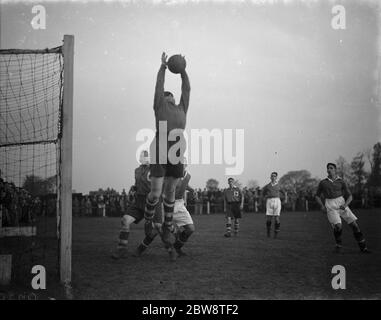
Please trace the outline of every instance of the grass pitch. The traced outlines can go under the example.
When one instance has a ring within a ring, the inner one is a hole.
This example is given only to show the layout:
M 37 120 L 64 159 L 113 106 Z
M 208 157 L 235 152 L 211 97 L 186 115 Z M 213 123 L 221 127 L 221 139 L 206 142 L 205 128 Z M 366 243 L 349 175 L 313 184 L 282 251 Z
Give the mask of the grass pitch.
M 281 231 L 277 239 L 266 237 L 264 214 L 245 213 L 240 224 L 240 232 L 238 237 L 224 238 L 225 224 L 224 214 L 193 216 L 196 230 L 184 248 L 188 256 L 179 258 L 176 262 L 171 262 L 158 236 L 141 258 L 132 257 L 133 251 L 144 237 L 143 224 L 132 225 L 129 244 L 130 253 L 127 259 L 115 261 L 110 258 L 111 252 L 116 247 L 120 224 L 120 218 L 74 218 L 73 223 L 73 289 L 75 299 L 287 299 L 381 299 L 381 214 L 380 210 L 364 210 L 355 212 L 359 219 L 359 224 L 366 238 L 372 254 L 361 254 L 353 237 L 351 229 L 344 223 L 343 238 L 344 249 L 340 254 L 334 253 L 334 240 L 330 226 L 325 215 L 320 212 L 282 212 L 281 217 Z M 343 265 L 346 270 L 346 290 L 333 290 L 331 284 L 333 276 L 331 272 L 333 265 Z

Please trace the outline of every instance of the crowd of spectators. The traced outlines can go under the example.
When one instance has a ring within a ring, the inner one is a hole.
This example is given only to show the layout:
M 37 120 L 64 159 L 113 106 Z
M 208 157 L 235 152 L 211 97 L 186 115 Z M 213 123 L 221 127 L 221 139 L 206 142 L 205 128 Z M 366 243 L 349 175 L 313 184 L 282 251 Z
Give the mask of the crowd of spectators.
M 36 217 L 41 216 L 55 216 L 56 212 L 56 196 L 52 194 L 33 196 L 23 188 L 17 187 L 14 183 L 5 181 L 0 178 L 0 204 L 2 211 L 1 220 L 2 226 L 17 226 L 33 222 Z M 130 204 L 134 202 L 135 187 L 133 185 L 127 193 L 124 189 L 119 193 L 112 189 L 94 191 L 84 195 L 80 193 L 73 193 L 73 216 L 102 217 L 118 217 L 122 215 Z M 206 188 L 202 189 L 198 188 L 187 192 L 187 207 L 191 214 L 211 214 L 224 212 L 224 189 L 216 188 L 212 190 Z M 312 191 L 308 191 L 298 194 L 283 192 L 281 200 L 282 202 L 282 210 L 287 211 L 302 211 L 319 210 Z M 259 187 L 255 188 L 245 188 L 241 189 L 244 196 L 244 212 L 265 212 L 265 200 Z M 354 206 L 365 208 L 369 206 L 369 200 L 368 193 L 366 192 L 359 196 L 355 196 Z
M 34 221 L 36 217 L 44 215 L 55 215 L 56 202 L 55 197 L 51 195 L 43 196 L 37 196 L 33 197 L 28 191 L 20 187 L 18 187 L 12 182 L 6 181 L 0 178 L 0 200 L 1 214 L 0 218 L 2 227 L 13 226 L 18 226 L 27 225 Z
M 213 190 L 205 189 L 196 189 L 192 192 L 188 192 L 187 197 L 187 206 L 189 211 L 193 214 L 205 214 L 223 212 L 224 210 L 224 189 L 217 188 Z M 306 191 L 297 193 L 283 191 L 281 194 L 282 208 L 283 211 L 306 211 L 319 210 L 320 208 L 315 199 L 314 190 L 308 190 Z M 265 212 L 266 205 L 265 200 L 262 194 L 262 189 L 258 187 L 256 188 L 251 188 L 245 187 L 241 189 L 244 197 L 244 212 Z M 369 208 L 371 205 L 369 199 L 368 190 L 365 188 L 361 194 L 353 194 L 353 199 L 352 206 L 359 208 Z
M 131 187 L 128 193 L 124 190 L 120 193 L 114 191 L 110 192 L 106 191 L 91 192 L 87 195 L 77 194 L 73 194 L 73 216 L 97 216 L 101 217 L 110 216 L 110 217 L 121 216 L 126 209 L 134 200 L 135 188 Z

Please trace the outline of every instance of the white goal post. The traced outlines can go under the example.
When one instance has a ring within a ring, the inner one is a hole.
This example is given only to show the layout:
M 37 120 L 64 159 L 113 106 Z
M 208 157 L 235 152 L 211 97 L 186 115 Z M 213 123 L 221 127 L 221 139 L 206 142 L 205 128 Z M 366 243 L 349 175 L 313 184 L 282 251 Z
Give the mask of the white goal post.
M 62 55 L 63 63 L 63 79 L 62 100 L 59 107 L 61 111 L 59 120 L 60 132 L 56 141 L 57 145 L 57 187 L 56 191 L 57 201 L 56 209 L 57 221 L 57 235 L 60 244 L 58 249 L 60 282 L 66 287 L 70 287 L 71 283 L 72 259 L 72 164 L 73 152 L 72 148 L 73 144 L 73 74 L 74 52 L 74 35 L 64 35 L 63 46 L 50 49 L 27 50 L 23 49 L 1 49 L 0 53 L 6 55 L 38 54 L 57 53 Z M 37 235 L 38 231 L 36 226 L 8 226 L 4 225 L 4 216 L 5 212 L 0 203 L 0 239 L 3 237 L 28 237 Z M 7 258 L 9 255 L 0 256 L 0 261 L 11 260 Z M 0 146 L 5 148 L 14 144 L 5 142 Z M 24 144 L 34 144 L 29 141 Z
M 71 281 L 72 257 L 72 165 L 73 125 L 73 74 L 74 52 L 74 35 L 65 35 L 63 47 L 64 69 L 63 103 L 62 118 L 62 136 L 60 142 L 60 175 L 61 179 L 59 194 L 61 207 L 59 212 L 60 216 L 60 279 L 63 284 L 70 285 Z

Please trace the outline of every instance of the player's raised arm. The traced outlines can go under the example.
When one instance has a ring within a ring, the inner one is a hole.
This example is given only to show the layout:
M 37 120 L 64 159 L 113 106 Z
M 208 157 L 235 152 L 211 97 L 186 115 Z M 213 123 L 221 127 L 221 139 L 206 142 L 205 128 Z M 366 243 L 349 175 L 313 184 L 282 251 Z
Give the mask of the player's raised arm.
M 180 105 L 182 105 L 184 109 L 184 110 L 186 114 L 189 106 L 190 94 L 190 85 L 189 78 L 185 69 L 181 72 L 182 83 L 182 87 L 181 88 L 182 92 L 180 100 Z
M 161 100 L 164 96 L 164 89 L 165 75 L 167 55 L 163 51 L 161 59 L 161 65 L 157 75 L 156 86 L 155 85 L 154 105 L 154 110 L 157 110 L 160 106 Z

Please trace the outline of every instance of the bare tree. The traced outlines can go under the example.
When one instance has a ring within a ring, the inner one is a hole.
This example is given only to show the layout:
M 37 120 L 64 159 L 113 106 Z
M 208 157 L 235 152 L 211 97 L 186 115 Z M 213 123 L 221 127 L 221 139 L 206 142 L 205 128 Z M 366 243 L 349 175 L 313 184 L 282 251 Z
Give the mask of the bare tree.
M 337 170 L 337 174 L 348 183 L 352 182 L 351 181 L 351 166 L 343 156 L 341 156 L 336 160 Z
M 367 177 L 368 175 L 364 167 L 365 166 L 364 153 L 360 152 L 353 158 L 353 159 L 351 163 L 351 183 L 353 186 L 355 192 L 361 192 L 366 182 Z
M 373 164 L 372 153 L 372 148 L 368 148 L 365 152 L 365 154 L 369 163 L 371 170 L 372 172 L 373 168 Z
M 372 166 L 371 172 L 369 176 L 368 183 L 370 186 L 380 188 L 381 186 L 381 143 L 379 142 L 374 145 L 373 149 L 372 160 L 373 165 Z

